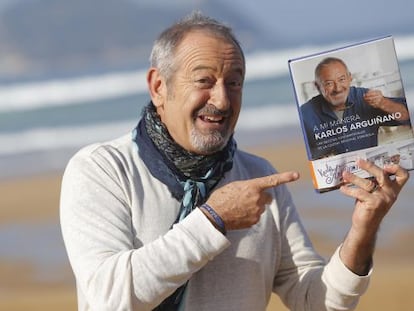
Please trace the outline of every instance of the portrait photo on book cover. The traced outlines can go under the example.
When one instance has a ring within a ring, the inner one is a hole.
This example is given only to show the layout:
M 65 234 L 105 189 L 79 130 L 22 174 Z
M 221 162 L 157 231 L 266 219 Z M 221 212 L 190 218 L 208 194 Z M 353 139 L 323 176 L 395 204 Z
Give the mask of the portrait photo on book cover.
M 311 161 L 342 154 L 404 141 L 414 138 L 408 109 L 394 44 L 392 37 L 386 37 L 380 40 L 374 40 L 297 59 L 289 62 L 289 67 L 295 92 L 302 129 L 307 147 L 308 157 Z M 388 154 L 388 161 L 397 162 L 402 158 L 400 154 Z M 374 159 L 380 157 L 374 153 Z

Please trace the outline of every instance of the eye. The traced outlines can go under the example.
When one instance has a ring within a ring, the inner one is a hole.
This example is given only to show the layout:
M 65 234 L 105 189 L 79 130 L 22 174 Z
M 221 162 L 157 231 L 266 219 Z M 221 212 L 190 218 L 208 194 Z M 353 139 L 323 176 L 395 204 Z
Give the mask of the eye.
M 332 87 L 334 83 L 331 81 L 327 81 L 323 83 L 324 87 L 327 88 L 331 88 Z
M 243 84 L 243 80 L 240 78 L 235 78 L 233 79 L 229 79 L 226 83 L 226 84 L 230 89 L 235 90 L 240 90 L 242 88 Z
M 210 88 L 214 85 L 214 81 L 210 78 L 206 77 L 201 77 L 203 78 L 199 78 L 195 79 L 195 84 L 196 82 L 197 87 L 202 88 Z
M 238 80 L 232 80 L 234 81 L 230 81 L 228 84 L 229 86 L 237 88 L 237 87 L 241 87 L 242 86 L 242 82 Z
M 340 78 L 339 81 L 340 83 L 344 83 L 346 81 L 346 77 L 344 76 Z

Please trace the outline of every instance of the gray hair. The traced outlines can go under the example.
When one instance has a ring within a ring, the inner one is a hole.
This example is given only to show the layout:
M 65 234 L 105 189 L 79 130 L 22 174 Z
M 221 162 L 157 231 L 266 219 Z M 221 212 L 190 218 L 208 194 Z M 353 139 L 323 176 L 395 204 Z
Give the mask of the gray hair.
M 315 74 L 315 81 L 320 81 L 320 74 L 323 68 L 324 67 L 330 64 L 335 63 L 339 63 L 343 65 L 349 75 L 349 71 L 347 66 L 343 60 L 339 58 L 333 57 L 328 57 L 319 62 L 315 69 L 314 76 Z
M 174 72 L 174 55 L 177 48 L 187 34 L 192 31 L 199 30 L 206 31 L 219 38 L 221 38 L 233 44 L 238 49 L 239 49 L 244 61 L 245 60 L 243 51 L 239 42 L 233 33 L 232 29 L 228 26 L 210 17 L 203 15 L 200 11 L 195 11 L 174 24 L 162 32 L 154 43 L 151 54 L 150 59 L 151 66 L 159 69 L 160 73 L 165 77 L 168 83 Z

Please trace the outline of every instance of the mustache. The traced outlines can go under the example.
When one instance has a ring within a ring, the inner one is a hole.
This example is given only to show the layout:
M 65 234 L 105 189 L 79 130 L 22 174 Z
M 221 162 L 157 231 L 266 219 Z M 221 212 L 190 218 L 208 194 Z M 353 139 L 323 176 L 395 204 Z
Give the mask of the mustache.
M 203 115 L 207 115 L 205 114 L 223 117 L 229 117 L 232 113 L 232 109 L 221 110 L 211 104 L 207 104 L 201 108 L 197 111 L 195 115 L 198 116 Z
M 346 90 L 342 90 L 338 91 L 336 90 L 332 90 L 331 93 L 331 95 L 336 95 L 344 93 Z

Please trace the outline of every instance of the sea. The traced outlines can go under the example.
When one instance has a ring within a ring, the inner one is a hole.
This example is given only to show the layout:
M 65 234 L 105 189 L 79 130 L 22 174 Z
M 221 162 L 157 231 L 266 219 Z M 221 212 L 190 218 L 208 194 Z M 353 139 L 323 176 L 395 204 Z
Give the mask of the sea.
M 81 147 L 94 142 L 112 139 L 131 131 L 136 126 L 143 107 L 149 100 L 146 85 L 146 68 L 127 71 L 97 73 L 84 73 L 78 76 L 64 77 L 48 77 L 40 79 L 19 81 L 0 81 L 0 179 L 20 178 L 35 174 L 62 171 L 70 157 Z M 335 42 L 323 45 L 308 46 L 257 52 L 246 55 L 247 72 L 243 96 L 243 105 L 235 135 L 240 147 L 277 143 L 277 139 L 289 139 L 291 133 L 300 133 L 298 115 L 293 88 L 288 69 L 288 60 L 294 58 L 332 49 L 355 42 Z M 67 261 L 60 234 L 59 224 L 55 222 L 43 224 L 9 224 L 0 226 L 0 260 L 29 260 L 35 265 L 40 281 L 53 282 L 58 274 L 50 273 L 54 266 L 57 271 Z M 414 34 L 394 38 L 404 89 L 412 117 L 414 109 Z M 318 218 L 309 218 L 306 225 L 311 228 L 341 236 L 345 234 L 345 229 L 338 231 L 338 223 L 321 222 Z M 404 213 L 394 215 L 399 226 L 412 227 L 414 216 L 410 201 L 411 195 L 401 202 L 403 211 L 411 214 L 406 218 Z M 310 200 L 320 200 L 320 195 L 315 194 L 310 184 L 300 189 L 302 195 L 296 199 L 298 206 L 307 206 Z M 330 199 L 334 208 L 341 208 L 345 205 L 352 206 L 352 202 L 345 201 L 337 194 L 323 194 L 325 200 Z M 412 181 L 410 187 L 414 189 Z M 395 227 L 390 225 L 389 230 Z
M 61 169 L 75 150 L 90 143 L 110 139 L 128 132 L 136 125 L 143 107 L 149 99 L 146 87 L 146 68 L 128 71 L 108 72 L 101 74 L 84 73 L 80 76 L 61 78 L 45 78 L 32 81 L 9 81 L 0 83 L 0 178 L 5 178 Z M 236 131 L 236 137 L 241 145 L 249 144 L 270 143 L 268 133 L 286 135 L 286 128 L 299 128 L 299 122 L 292 84 L 288 70 L 288 60 L 294 58 L 342 46 L 350 42 L 335 42 L 325 45 L 300 47 L 252 53 L 246 56 L 247 72 L 243 95 L 243 105 Z M 414 105 L 414 35 L 394 38 L 407 99 L 410 105 Z

